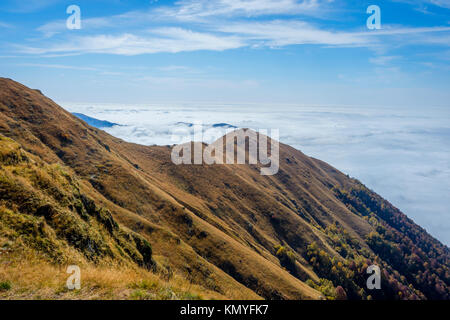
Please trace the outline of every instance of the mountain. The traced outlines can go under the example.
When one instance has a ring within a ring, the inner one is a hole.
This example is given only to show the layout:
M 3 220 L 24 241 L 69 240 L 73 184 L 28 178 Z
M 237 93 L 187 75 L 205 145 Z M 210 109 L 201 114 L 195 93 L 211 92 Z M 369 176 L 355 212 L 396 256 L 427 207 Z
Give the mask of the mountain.
M 87 124 L 96 128 L 107 128 L 115 126 L 119 125 L 118 124 L 103 120 L 101 120 L 94 118 L 88 116 L 81 113 L 72 113 L 73 115 L 82 120 L 86 122 Z
M 321 161 L 307 156 L 295 149 L 280 143 L 280 169 L 274 176 L 261 176 L 259 165 L 176 165 L 171 162 L 171 146 L 144 146 L 126 142 L 89 125 L 63 109 L 39 92 L 8 79 L 0 78 L 0 248 L 9 253 L 0 257 L 23 265 L 20 276 L 14 267 L 0 273 L 0 282 L 5 283 L 5 297 L 23 297 L 22 292 L 49 292 L 47 287 L 31 288 L 24 279 L 30 279 L 35 271 L 30 267 L 40 261 L 42 273 L 76 263 L 90 271 L 80 293 L 84 297 L 121 298 L 146 298 L 309 299 L 450 299 L 449 249 L 385 200 L 359 182 Z M 381 268 L 381 291 L 366 288 L 367 269 L 373 263 Z M 58 289 L 49 294 L 54 298 L 71 294 Z

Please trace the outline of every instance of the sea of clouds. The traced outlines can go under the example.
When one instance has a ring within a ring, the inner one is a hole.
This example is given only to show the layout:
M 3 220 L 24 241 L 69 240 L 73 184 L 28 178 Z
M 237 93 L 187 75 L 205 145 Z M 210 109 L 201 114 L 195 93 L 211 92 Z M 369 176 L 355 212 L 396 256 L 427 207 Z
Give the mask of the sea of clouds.
M 147 145 L 171 145 L 180 141 L 173 141 L 174 128 L 191 130 L 193 123 L 201 122 L 206 129 L 217 130 L 218 135 L 232 126 L 256 129 L 279 129 L 281 142 L 293 146 L 308 155 L 325 161 L 347 174 L 358 179 L 370 188 L 391 202 L 434 236 L 446 244 L 450 243 L 450 108 L 338 107 L 301 106 L 287 105 L 279 106 L 256 104 L 223 105 L 215 104 L 192 104 L 133 105 L 67 104 L 63 105 L 70 111 L 82 113 L 91 117 L 120 124 L 121 125 L 103 129 L 112 135 L 131 142 Z

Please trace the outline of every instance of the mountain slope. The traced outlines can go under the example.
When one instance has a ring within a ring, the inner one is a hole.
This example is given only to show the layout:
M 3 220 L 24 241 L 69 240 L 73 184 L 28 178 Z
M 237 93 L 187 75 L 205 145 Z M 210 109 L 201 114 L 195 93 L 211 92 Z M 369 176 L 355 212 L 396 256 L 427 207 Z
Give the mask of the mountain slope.
M 280 144 L 280 170 L 275 176 L 261 176 L 256 165 L 174 165 L 170 158 L 171 148 L 162 146 L 148 147 L 125 142 L 86 124 L 61 108 L 40 93 L 8 79 L 0 78 L 0 134 L 14 140 L 22 149 L 50 166 L 57 164 L 71 168 L 80 183 L 80 192 L 87 195 L 97 206 L 109 211 L 120 228 L 126 228 L 144 238 L 151 244 L 155 265 L 169 273 L 180 274 L 203 288 L 231 298 L 303 299 L 342 298 L 342 288 L 348 298 L 443 299 L 449 299 L 449 250 L 386 201 L 359 183 L 319 160 L 313 159 L 286 145 Z M 368 290 L 365 285 L 367 265 L 377 263 L 382 269 L 382 290 Z

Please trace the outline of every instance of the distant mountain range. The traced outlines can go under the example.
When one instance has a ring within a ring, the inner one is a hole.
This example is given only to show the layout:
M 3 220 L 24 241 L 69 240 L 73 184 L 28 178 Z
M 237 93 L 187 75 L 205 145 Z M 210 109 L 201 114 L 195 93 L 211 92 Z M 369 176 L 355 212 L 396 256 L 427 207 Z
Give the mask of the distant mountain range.
M 207 299 L 450 299 L 450 250 L 388 202 L 359 182 L 321 161 L 307 156 L 288 145 L 280 144 L 280 171 L 274 176 L 260 176 L 260 165 L 174 165 L 171 160 L 171 148 L 167 146 L 141 146 L 116 138 L 95 127 L 116 125 L 78 114 L 74 116 L 40 93 L 9 79 L 0 78 L 0 250 L 0 263 L 6 267 L 0 273 L 0 298 L 36 298 Z M 65 268 L 70 264 L 80 265 L 83 273 L 83 287 L 74 293 L 62 289 L 65 283 Z M 381 268 L 381 290 L 366 287 L 367 267 L 374 264 Z
M 96 128 L 107 128 L 119 125 L 120 124 L 109 122 L 110 121 L 101 120 L 94 118 L 88 116 L 81 113 L 72 113 L 73 115 L 86 122 L 87 124 Z
M 93 127 L 101 129 L 104 128 L 110 128 L 116 126 L 121 126 L 123 125 L 119 124 L 91 117 L 81 113 L 71 113 L 75 116 L 80 119 L 84 121 L 89 125 Z M 209 125 L 205 124 L 204 127 L 208 128 L 231 129 L 235 129 L 239 128 L 235 126 L 230 124 L 224 123 L 216 123 Z M 190 128 L 194 126 L 194 123 L 184 122 L 176 122 L 175 125 L 180 125 L 185 126 Z M 36 90 L 39 92 L 41 91 Z
M 235 126 L 230 124 L 224 123 L 216 123 L 211 125 L 210 126 L 210 127 L 215 128 L 226 128 L 224 129 L 233 128 L 238 128 Z M 183 122 L 177 122 L 176 125 L 184 125 L 188 127 L 191 127 L 195 125 L 193 123 Z

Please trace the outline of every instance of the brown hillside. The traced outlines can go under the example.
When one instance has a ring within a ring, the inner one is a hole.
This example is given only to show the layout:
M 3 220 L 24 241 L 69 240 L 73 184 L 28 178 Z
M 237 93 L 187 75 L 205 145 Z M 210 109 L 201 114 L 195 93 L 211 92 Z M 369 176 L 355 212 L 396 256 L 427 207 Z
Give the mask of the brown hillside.
M 349 298 L 364 298 L 449 299 L 449 249 L 433 238 L 390 204 L 355 180 L 350 178 L 328 165 L 286 145 L 280 144 L 280 170 L 275 176 L 261 176 L 258 167 L 253 165 L 174 165 L 170 158 L 171 148 L 162 146 L 144 146 L 128 143 L 90 126 L 73 116 L 40 93 L 11 80 L 0 78 L 0 134 L 14 140 L 25 152 L 51 166 L 57 164 L 71 169 L 79 182 L 80 193 L 87 195 L 100 208 L 105 208 L 120 226 L 145 238 L 151 245 L 154 259 L 159 268 L 168 274 L 180 274 L 195 285 L 229 298 L 305 299 L 336 298 L 335 287 L 343 286 Z M 383 284 L 386 289 L 381 292 L 369 292 L 365 287 L 365 268 L 374 262 L 383 269 Z M 7 204 L 10 210 L 14 201 L 12 197 Z

